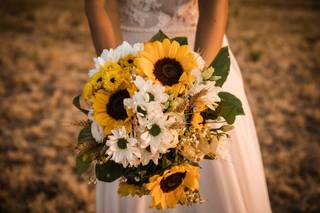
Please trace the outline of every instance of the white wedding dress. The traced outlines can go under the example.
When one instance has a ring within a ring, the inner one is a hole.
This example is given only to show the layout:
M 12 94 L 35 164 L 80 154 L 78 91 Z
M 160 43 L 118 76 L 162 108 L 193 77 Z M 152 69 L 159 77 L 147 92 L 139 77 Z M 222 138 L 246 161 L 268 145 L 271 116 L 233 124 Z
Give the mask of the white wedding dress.
M 231 134 L 230 160 L 205 161 L 202 165 L 201 173 L 200 192 L 207 201 L 202 204 L 196 204 L 191 207 L 183 206 L 178 205 L 176 209 L 170 209 L 163 212 L 195 213 L 193 212 L 204 213 L 210 212 L 223 213 L 267 213 L 271 211 L 266 184 L 260 150 L 255 127 L 251 113 L 244 90 L 242 76 L 238 65 L 231 51 L 231 62 L 230 73 L 227 80 L 223 86 L 224 90 L 229 91 L 241 99 L 246 116 L 238 116 L 235 123 L 235 128 Z M 147 40 L 160 29 L 170 36 L 187 36 L 191 47 L 193 47 L 198 14 L 197 0 L 122 0 L 120 3 L 121 27 L 123 35 L 125 40 L 132 43 Z M 96 208 L 98 213 L 102 213 L 113 212 L 117 213 L 124 212 L 132 213 L 159 212 L 159 210 L 149 209 L 150 198 L 144 197 L 121 197 L 117 194 L 118 182 L 106 183 L 98 181 L 96 194 L 97 204 Z M 229 45 L 225 37 L 223 46 Z

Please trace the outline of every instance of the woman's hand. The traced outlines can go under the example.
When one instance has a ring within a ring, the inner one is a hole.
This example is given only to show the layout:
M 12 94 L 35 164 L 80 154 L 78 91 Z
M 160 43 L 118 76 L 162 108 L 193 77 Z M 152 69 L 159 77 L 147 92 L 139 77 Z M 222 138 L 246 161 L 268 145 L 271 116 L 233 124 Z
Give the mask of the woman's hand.
M 217 54 L 220 49 L 222 45 L 223 39 L 225 32 L 228 14 L 228 0 L 198 0 L 199 8 L 199 17 L 196 35 L 195 46 L 195 50 L 201 53 L 208 66 L 210 64 Z
M 85 9 L 88 21 L 90 28 L 93 41 L 96 51 L 97 55 L 100 55 L 103 49 L 107 49 L 116 47 L 118 45 L 122 42 L 122 37 L 120 29 L 120 23 L 118 9 L 118 0 L 85 0 Z

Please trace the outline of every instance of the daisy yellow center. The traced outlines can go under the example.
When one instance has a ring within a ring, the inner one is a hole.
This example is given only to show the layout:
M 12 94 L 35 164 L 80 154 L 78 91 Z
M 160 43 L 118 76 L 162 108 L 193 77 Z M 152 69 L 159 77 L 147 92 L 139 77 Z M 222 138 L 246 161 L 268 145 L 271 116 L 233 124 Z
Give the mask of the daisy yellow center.
M 119 90 L 110 96 L 109 102 L 107 103 L 106 108 L 108 115 L 110 115 L 113 119 L 118 120 L 125 120 L 128 116 L 125 108 L 123 102 L 124 99 L 130 97 L 129 92 L 126 90 Z
M 118 139 L 117 144 L 120 149 L 126 149 L 127 147 L 127 143 L 129 142 L 125 139 L 123 138 L 119 138 L 121 139 Z
M 157 80 L 158 79 L 163 85 L 170 86 L 171 86 L 178 83 L 180 78 L 183 73 L 183 68 L 181 64 L 177 60 L 170 58 L 164 58 L 157 61 L 154 66 L 154 72 L 153 72 Z
M 161 127 L 160 129 L 159 125 L 155 124 L 153 124 L 149 130 L 149 132 L 152 136 L 156 136 L 160 134 L 161 132 Z
M 178 187 L 180 186 L 186 175 L 186 172 L 179 172 L 174 174 L 173 174 L 161 180 L 160 183 L 161 190 L 166 193 L 174 190 Z

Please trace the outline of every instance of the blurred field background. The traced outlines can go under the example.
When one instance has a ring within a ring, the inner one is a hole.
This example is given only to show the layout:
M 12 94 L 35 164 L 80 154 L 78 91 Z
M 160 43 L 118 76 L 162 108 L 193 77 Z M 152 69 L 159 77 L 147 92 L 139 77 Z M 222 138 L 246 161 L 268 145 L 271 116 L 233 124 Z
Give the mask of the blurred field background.
M 87 179 L 78 177 L 75 173 L 73 151 L 77 128 L 70 125 L 71 121 L 84 118 L 71 104 L 72 97 L 80 93 L 81 88 L 87 77 L 87 70 L 91 66 L 94 52 L 83 9 L 82 1 L 73 0 L 57 1 L 33 0 L 0 0 L 0 169 L 0 212 L 95 212 L 95 187 L 87 185 Z M 287 1 L 273 0 L 249 0 L 243 1 L 231 0 L 228 34 L 232 50 L 236 56 L 242 70 L 248 97 L 255 119 L 260 140 L 272 207 L 275 213 L 298 212 L 320 212 L 320 131 L 320 2 L 316 0 Z

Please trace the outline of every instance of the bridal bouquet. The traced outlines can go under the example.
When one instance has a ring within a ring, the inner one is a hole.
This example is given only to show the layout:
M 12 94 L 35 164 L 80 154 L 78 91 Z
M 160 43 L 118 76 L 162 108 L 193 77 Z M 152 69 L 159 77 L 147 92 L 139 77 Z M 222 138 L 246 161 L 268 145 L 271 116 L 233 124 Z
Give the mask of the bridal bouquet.
M 125 41 L 115 49 L 104 50 L 99 58 L 95 58 L 95 68 L 89 71 L 89 80 L 84 86 L 82 95 L 74 98 L 73 102 L 75 106 L 87 115 L 87 120 L 78 123 L 82 124 L 83 128 L 79 133 L 77 147 L 76 166 L 79 173 L 85 172 L 91 165 L 95 166 L 95 178 L 102 181 L 111 182 L 119 179 L 119 186 L 118 193 L 122 196 L 141 196 L 148 195 L 153 198 L 150 207 L 160 209 L 173 208 L 178 204 L 189 205 L 203 201 L 199 193 L 199 163 L 205 159 L 213 160 L 226 157 L 228 144 L 228 133 L 231 129 L 237 115 L 244 114 L 240 100 L 228 92 L 223 92 L 221 87 L 226 79 L 229 71 L 230 61 L 227 47 L 221 49 L 214 61 L 207 67 L 199 54 L 190 50 L 185 37 L 168 38 L 165 34 L 160 31 L 150 41 L 131 45 Z

